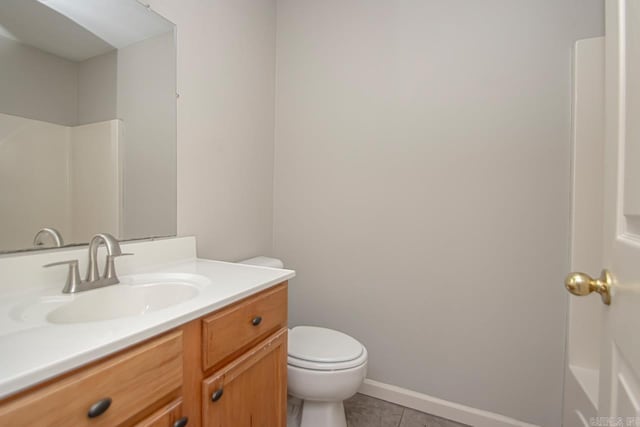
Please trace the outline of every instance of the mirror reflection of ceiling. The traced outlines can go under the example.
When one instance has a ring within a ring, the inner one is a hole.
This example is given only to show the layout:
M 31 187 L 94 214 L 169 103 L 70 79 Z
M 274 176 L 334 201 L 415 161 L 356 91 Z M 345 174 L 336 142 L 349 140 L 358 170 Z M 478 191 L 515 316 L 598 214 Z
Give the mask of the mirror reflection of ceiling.
M 2 0 L 0 4 L 0 35 L 34 47 L 72 61 L 81 61 L 111 51 L 113 47 L 81 26 L 36 0 Z
M 0 36 L 14 40 L 71 61 L 78 62 L 103 54 L 115 48 L 121 48 L 173 30 L 173 24 L 152 13 L 142 4 L 129 0 L 96 0 L 92 1 L 64 0 L 1 0 L 0 5 Z

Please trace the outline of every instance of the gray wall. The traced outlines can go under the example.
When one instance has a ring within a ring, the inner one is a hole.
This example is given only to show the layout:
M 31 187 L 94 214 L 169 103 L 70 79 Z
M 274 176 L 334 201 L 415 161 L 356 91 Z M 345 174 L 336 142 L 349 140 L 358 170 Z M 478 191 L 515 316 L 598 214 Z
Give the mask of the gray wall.
M 570 49 L 572 40 L 602 34 L 602 0 L 486 1 L 282 0 L 278 2 L 275 217 L 272 223 L 273 121 L 276 12 L 275 0 L 150 1 L 152 7 L 178 26 L 178 233 L 198 235 L 199 257 L 233 260 L 270 251 L 275 226 L 275 250 L 299 275 L 291 285 L 291 322 L 321 324 L 345 330 L 362 340 L 371 350 L 370 378 L 549 426 L 559 426 L 565 295 L 560 284 L 567 268 L 570 119 Z
M 176 54 L 173 33 L 167 33 L 120 49 L 117 54 L 117 106 L 118 118 L 123 120 L 124 131 L 123 158 L 123 177 L 124 183 L 123 206 L 123 237 L 127 239 L 151 236 L 176 235 Z
M 47 122 L 70 126 L 75 124 L 77 111 L 77 64 L 34 48 L 0 36 L 0 113 L 4 113 Z
M 117 117 L 117 74 L 118 50 L 111 51 L 94 57 L 78 63 L 78 78 L 77 125 L 81 125 L 111 120 Z
M 276 10 L 276 0 L 186 0 L 178 2 L 171 0 L 151 0 L 151 7 L 177 25 L 178 55 L 178 219 L 178 234 L 198 236 L 198 255 L 204 258 L 235 260 L 272 251 L 274 93 Z
M 369 348 L 369 378 L 545 426 L 560 426 L 566 296 L 561 282 L 568 269 L 570 137 L 571 49 L 574 40 L 603 34 L 603 0 L 487 0 L 480 2 L 461 0 L 278 0 L 274 254 L 299 273 L 290 286 L 290 324 L 316 324 L 340 329 L 360 339 Z
M 0 112 L 67 126 L 74 126 L 114 119 L 117 115 L 117 54 L 116 50 L 79 62 L 70 61 L 27 45 L 0 36 Z

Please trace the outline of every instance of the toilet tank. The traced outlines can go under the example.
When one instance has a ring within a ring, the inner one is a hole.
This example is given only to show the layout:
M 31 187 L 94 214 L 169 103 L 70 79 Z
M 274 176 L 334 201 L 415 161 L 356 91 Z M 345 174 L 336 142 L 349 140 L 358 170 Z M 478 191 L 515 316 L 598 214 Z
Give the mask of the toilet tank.
M 256 257 L 240 261 L 237 263 L 243 264 L 275 268 L 283 268 L 284 266 L 283 262 L 279 259 L 263 256 Z

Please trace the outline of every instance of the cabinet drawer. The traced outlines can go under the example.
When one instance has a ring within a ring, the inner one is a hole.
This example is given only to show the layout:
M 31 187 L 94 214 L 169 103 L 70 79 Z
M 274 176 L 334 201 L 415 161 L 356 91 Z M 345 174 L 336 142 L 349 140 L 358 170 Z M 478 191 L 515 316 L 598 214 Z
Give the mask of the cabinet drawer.
M 74 426 L 111 427 L 120 425 L 156 402 L 174 392 L 178 395 L 182 382 L 182 331 L 176 331 L 113 357 L 72 375 L 23 395 L 0 406 L 0 426 L 52 426 Z M 111 403 L 105 411 L 90 419 L 88 415 L 93 405 L 111 398 Z
M 178 399 L 165 406 L 141 422 L 135 425 L 135 427 L 186 427 L 188 424 L 188 417 L 183 416 L 182 399 Z
M 203 319 L 203 371 L 211 368 L 237 352 L 243 350 L 281 328 L 286 326 L 287 318 L 287 282 L 267 291 L 257 295 Z

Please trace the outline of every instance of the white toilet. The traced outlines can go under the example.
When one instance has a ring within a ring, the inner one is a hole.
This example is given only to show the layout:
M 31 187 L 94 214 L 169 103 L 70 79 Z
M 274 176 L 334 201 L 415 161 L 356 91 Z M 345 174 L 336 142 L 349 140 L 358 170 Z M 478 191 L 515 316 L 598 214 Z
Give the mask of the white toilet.
M 355 394 L 366 376 L 368 354 L 365 347 L 349 335 L 331 329 L 309 326 L 299 326 L 289 330 L 288 349 L 288 393 L 303 400 L 302 415 L 300 427 L 347 427 L 343 401 Z
M 354 395 L 362 383 L 366 375 L 368 356 L 366 348 L 359 342 L 348 335 L 341 332 L 325 328 L 310 326 L 298 326 L 289 330 L 288 345 L 288 393 L 292 396 L 302 399 L 303 403 L 300 427 L 347 427 L 343 401 Z M 283 264 L 280 260 L 264 257 L 258 257 L 243 261 L 240 263 L 269 267 L 282 268 Z

